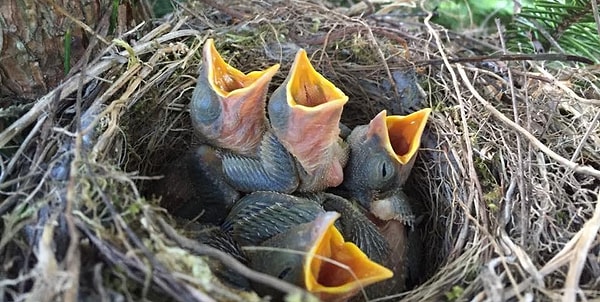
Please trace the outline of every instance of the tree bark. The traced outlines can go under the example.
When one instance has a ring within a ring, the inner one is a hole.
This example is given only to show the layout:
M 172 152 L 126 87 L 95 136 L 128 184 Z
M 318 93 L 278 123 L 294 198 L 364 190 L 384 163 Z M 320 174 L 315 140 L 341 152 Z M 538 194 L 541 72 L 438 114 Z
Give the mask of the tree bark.
M 112 0 L 0 0 L 0 97 L 15 96 L 27 99 L 35 99 L 43 95 L 60 83 L 64 77 L 66 69 L 65 62 L 69 60 L 73 64 L 83 56 L 92 36 L 73 21 L 74 18 L 86 24 L 93 30 L 97 30 L 100 20 L 110 20 L 113 11 Z M 119 17 L 111 20 L 128 20 L 126 28 L 148 17 L 145 13 L 149 12 L 144 4 L 136 4 L 137 8 L 143 7 L 142 13 L 136 12 L 134 19 L 129 1 L 120 1 Z M 70 31 L 70 54 L 67 49 L 65 41 Z M 122 9 L 124 5 L 128 9 Z M 65 56 L 68 52 L 68 60 Z

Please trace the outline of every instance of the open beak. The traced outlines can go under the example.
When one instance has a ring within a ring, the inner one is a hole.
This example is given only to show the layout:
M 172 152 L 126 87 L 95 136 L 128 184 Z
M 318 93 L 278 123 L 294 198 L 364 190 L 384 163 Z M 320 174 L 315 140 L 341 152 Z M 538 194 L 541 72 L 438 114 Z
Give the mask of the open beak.
M 379 264 L 372 261 L 353 243 L 345 241 L 341 234 L 334 225 L 335 220 L 341 215 L 335 212 L 327 212 L 315 220 L 314 234 L 317 234 L 315 243 L 308 252 L 304 264 L 304 281 L 306 289 L 315 294 L 325 301 L 338 300 L 351 297 L 368 285 L 393 277 L 393 272 Z
M 381 112 L 370 122 L 367 134 L 367 138 L 374 136 L 378 136 L 381 140 L 382 144 L 391 156 L 397 160 L 400 164 L 405 165 L 412 159 L 418 150 L 422 134 L 431 110 L 430 108 L 426 108 L 405 116 L 393 115 L 387 117 L 385 109 Z
M 380 281 L 393 277 L 393 272 L 372 260 L 360 249 L 354 243 L 346 242 L 334 223 L 341 215 L 337 212 L 330 211 L 326 212 L 321 207 L 314 219 L 307 219 L 307 215 L 299 213 L 293 216 L 281 212 L 284 221 L 293 219 L 304 222 L 280 228 L 284 230 L 261 242 L 260 246 L 265 250 L 253 252 L 245 243 L 250 265 L 253 269 L 276 277 L 304 288 L 318 297 L 323 301 L 345 301 L 356 294 L 363 288 Z M 281 219 L 277 217 L 266 217 L 264 225 L 268 225 L 270 221 L 277 223 Z M 274 294 L 268 288 L 258 287 L 257 291 L 269 294 Z
M 329 167 L 325 173 L 325 187 L 339 185 L 343 178 L 343 168 L 346 158 L 339 145 L 339 124 L 344 104 L 348 101 L 348 97 L 338 88 L 314 69 L 309 60 L 305 50 L 300 50 L 297 54 L 288 76 L 284 83 L 274 92 L 269 101 L 268 113 L 274 132 L 288 151 L 295 156 L 308 175 L 319 177 L 317 170 L 325 166 Z
M 267 69 L 260 71 L 253 71 L 247 74 L 244 73 L 225 62 L 216 49 L 214 43 L 214 39 L 208 39 L 203 49 L 204 61 L 207 65 L 207 76 L 212 89 L 222 98 L 230 98 L 243 96 L 247 98 L 253 96 L 258 96 L 264 99 L 265 95 L 257 92 L 266 89 L 271 79 L 279 68 L 279 63 Z M 257 101 L 254 98 L 248 102 L 254 101 L 255 106 Z
M 203 62 L 202 71 L 192 98 L 191 109 L 192 120 L 200 132 L 218 147 L 229 149 L 242 154 L 251 154 L 255 152 L 261 140 L 266 127 L 265 106 L 265 101 L 269 83 L 279 68 L 278 64 L 261 71 L 253 71 L 246 74 L 226 63 L 216 49 L 212 39 L 208 39 L 203 48 Z

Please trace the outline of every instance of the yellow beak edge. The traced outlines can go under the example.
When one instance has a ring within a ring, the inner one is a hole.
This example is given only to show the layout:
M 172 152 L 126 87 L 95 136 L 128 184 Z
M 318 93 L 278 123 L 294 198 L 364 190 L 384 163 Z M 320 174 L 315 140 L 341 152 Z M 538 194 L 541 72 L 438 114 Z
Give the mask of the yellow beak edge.
M 322 299 L 346 297 L 350 297 L 356 293 L 362 288 L 377 282 L 393 277 L 393 272 L 381 265 L 373 261 L 353 243 L 345 241 L 342 235 L 333 224 L 339 215 L 339 214 L 328 221 L 329 225 L 326 231 L 322 233 L 317 243 L 308 253 L 304 266 L 305 285 L 307 290 L 311 292 L 319 295 Z
M 406 164 L 411 160 L 418 150 L 420 145 L 421 137 L 429 116 L 431 112 L 431 108 L 426 108 L 405 116 L 393 115 L 388 117 L 385 110 L 381 111 L 370 123 L 367 138 L 375 135 L 379 136 L 382 140 L 383 147 L 402 164 Z

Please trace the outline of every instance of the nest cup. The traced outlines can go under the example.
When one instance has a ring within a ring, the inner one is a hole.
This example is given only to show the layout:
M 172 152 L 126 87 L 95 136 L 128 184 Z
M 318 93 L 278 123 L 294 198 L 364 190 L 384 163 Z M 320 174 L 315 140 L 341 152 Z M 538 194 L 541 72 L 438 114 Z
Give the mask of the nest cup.
M 557 72 L 543 74 L 549 81 L 519 78 L 525 89 L 513 90 L 514 98 L 527 101 L 515 103 L 502 87 L 514 87 L 507 76 L 477 65 L 415 64 L 433 58 L 443 58 L 451 48 L 468 53 L 484 44 L 467 45 L 452 39 L 442 40 L 439 29 L 406 19 L 350 18 L 319 4 L 297 1 L 289 3 L 247 1 L 216 8 L 192 2 L 155 26 L 139 27 L 139 40 L 129 39 L 124 51 L 111 45 L 106 55 L 92 61 L 82 73 L 67 79 L 61 88 L 40 99 L 32 111 L 38 120 L 22 131 L 22 145 L 3 166 L 2 190 L 9 193 L 0 206 L 3 219 L 0 251 L 4 259 L 13 259 L 21 265 L 5 264 L 2 276 L 11 279 L 30 272 L 41 272 L 39 276 L 7 286 L 13 299 L 24 294 L 57 295 L 68 291 L 68 281 L 79 280 L 79 294 L 97 298 L 102 287 L 105 295 L 157 298 L 161 292 L 178 301 L 210 296 L 218 300 L 258 301 L 257 295 L 231 288 L 214 279 L 209 269 L 214 257 L 198 257 L 203 252 L 184 246 L 161 221 L 176 223 L 146 190 L 156 183 L 162 167 L 195 147 L 197 143 L 187 110 L 201 60 L 201 48 L 206 38 L 214 37 L 217 48 L 228 63 L 244 72 L 263 69 L 276 63 L 283 64 L 271 83 L 270 91 L 282 83 L 298 49 L 305 48 L 315 68 L 350 97 L 341 120 L 350 127 L 366 123 L 384 108 L 391 114 L 406 114 L 425 107 L 433 107 L 413 172 L 405 186 L 418 219 L 411 234 L 421 245 L 409 248 L 418 269 L 410 277 L 409 291 L 392 298 L 414 301 L 467 298 L 505 300 L 521 295 L 552 297 L 563 295 L 569 273 L 557 255 L 573 255 L 578 251 L 585 251 L 577 285 L 587 297 L 599 297 L 598 241 L 585 249 L 575 242 L 582 230 L 593 230 L 594 208 L 598 198 L 599 134 L 590 130 L 598 113 L 597 87 L 586 79 L 598 77 L 593 71 L 571 75 L 570 81 L 581 83 L 582 91 L 548 84 L 569 65 L 547 67 Z M 568 162 L 559 161 L 533 140 L 553 150 Z M 80 272 L 74 272 L 74 259 L 80 259 Z M 117 269 L 95 268 L 101 262 Z M 520 64 L 509 67 L 527 73 Z M 545 68 L 530 61 L 529 68 Z M 144 287 L 144 280 L 151 280 L 152 287 Z M 568 165 L 573 161 L 585 170 Z M 566 130 L 572 139 L 562 139 Z M 36 260 L 32 260 L 30 251 L 35 250 Z M 115 278 L 123 282 L 115 286 Z
M 366 34 L 368 27 L 338 14 L 333 14 L 325 8 L 309 3 L 295 3 L 285 16 L 280 16 L 280 9 L 272 12 L 273 16 L 262 14 L 260 19 L 231 25 L 222 21 L 228 18 L 227 12 L 217 11 L 213 14 L 207 14 L 207 19 L 188 21 L 186 25 L 198 30 L 201 35 L 186 43 L 195 54 L 185 64 L 186 69 L 173 75 L 167 82 L 177 86 L 167 90 L 148 91 L 150 98 L 144 98 L 142 106 L 154 107 L 153 117 L 148 118 L 148 111 L 130 119 L 140 147 L 135 153 L 143 154 L 139 160 L 129 162 L 128 170 L 141 171 L 141 175 L 160 175 L 164 170 L 165 164 L 173 161 L 194 148 L 198 143 L 189 119 L 188 105 L 201 62 L 201 47 L 209 37 L 215 39 L 216 47 L 228 63 L 246 73 L 255 70 L 261 70 L 278 63 L 282 65 L 270 84 L 269 94 L 284 81 L 298 50 L 302 48 L 308 51 L 311 62 L 317 70 L 350 97 L 342 115 L 342 122 L 349 127 L 366 124 L 382 110 L 387 110 L 389 114 L 405 115 L 432 105 L 420 85 L 424 78 L 409 61 L 410 49 L 398 43 L 399 37 L 394 40 L 381 36 Z M 451 236 L 440 235 L 446 228 L 431 217 L 431 212 L 448 211 L 449 207 L 438 209 L 437 196 L 430 193 L 433 186 L 427 179 L 426 166 L 417 158 L 417 163 L 406 190 L 414 200 L 414 209 L 419 217 L 411 236 L 418 236 L 421 243 L 418 254 L 411 256 L 419 262 L 417 275 L 412 276 L 410 286 L 417 286 L 431 276 L 444 261 L 449 251 L 444 241 Z M 431 119 L 422 138 L 429 148 L 437 149 L 437 138 L 435 134 L 435 120 Z M 322 41 L 328 29 L 333 29 L 341 24 L 349 25 L 349 29 L 334 32 L 334 40 Z M 156 180 L 145 180 L 139 183 L 143 193 L 152 191 Z M 313 33 L 316 18 L 321 20 L 323 28 Z M 431 251 L 427 261 L 421 251 Z M 419 154 L 435 152 L 424 148 Z M 419 155 L 431 158 L 438 157 L 433 155 Z M 206 30 L 206 21 L 212 30 Z M 264 8 L 259 6 L 251 9 L 260 10 Z M 450 204 L 449 200 L 439 204 Z

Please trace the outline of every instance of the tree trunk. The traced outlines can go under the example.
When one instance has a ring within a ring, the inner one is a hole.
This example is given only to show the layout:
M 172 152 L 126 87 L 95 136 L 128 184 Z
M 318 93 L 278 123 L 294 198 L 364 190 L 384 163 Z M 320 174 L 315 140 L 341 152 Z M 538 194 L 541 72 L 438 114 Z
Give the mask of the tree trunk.
M 34 99 L 46 93 L 60 83 L 69 67 L 65 63 L 69 61 L 71 65 L 81 59 L 93 35 L 85 31 L 74 20 L 78 20 L 88 25 L 92 30 L 96 31 L 104 25 L 107 30 L 110 21 L 115 22 L 127 21 L 127 24 L 110 24 L 112 28 L 129 28 L 143 20 L 148 18 L 147 5 L 136 3 L 138 10 L 133 13 L 131 2 L 136 1 L 119 1 L 118 13 L 113 13 L 113 0 L 0 0 L 0 97 L 18 97 L 28 99 Z M 69 42 L 65 43 L 69 36 L 70 32 Z

